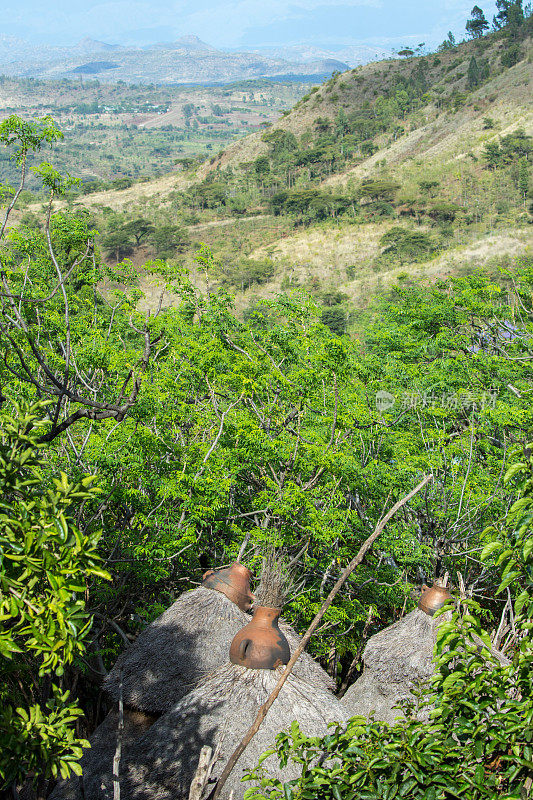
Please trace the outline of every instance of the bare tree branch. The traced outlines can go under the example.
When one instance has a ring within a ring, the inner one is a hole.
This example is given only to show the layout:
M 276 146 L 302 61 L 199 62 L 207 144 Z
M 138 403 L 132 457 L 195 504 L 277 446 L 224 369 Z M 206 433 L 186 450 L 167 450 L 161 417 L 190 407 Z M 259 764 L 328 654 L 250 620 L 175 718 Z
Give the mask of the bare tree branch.
M 425 486 L 433 479 L 433 475 L 427 475 L 413 490 L 395 504 L 378 523 L 373 532 L 365 541 L 356 555 L 345 569 L 319 610 L 307 631 L 304 635 L 269 697 L 260 708 L 254 722 L 232 754 L 220 776 L 208 800 L 217 800 L 229 776 L 233 770 L 238 760 L 259 729 L 269 710 L 278 696 L 284 684 L 291 673 L 296 662 L 305 649 L 327 610 L 346 581 L 353 571 L 363 560 L 366 554 L 394 514 L 420 491 Z

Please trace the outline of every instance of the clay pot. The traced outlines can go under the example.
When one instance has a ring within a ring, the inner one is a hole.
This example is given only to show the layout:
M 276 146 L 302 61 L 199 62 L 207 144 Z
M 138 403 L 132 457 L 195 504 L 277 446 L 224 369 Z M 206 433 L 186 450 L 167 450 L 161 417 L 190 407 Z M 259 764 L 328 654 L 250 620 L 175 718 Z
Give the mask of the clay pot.
M 278 626 L 278 619 L 282 610 L 259 605 L 254 612 L 252 620 L 234 638 L 230 647 L 230 660 L 233 664 L 258 669 L 274 669 L 283 664 L 287 664 L 290 659 L 290 651 L 288 642 Z
M 444 588 L 440 586 L 435 582 L 432 587 L 422 586 L 423 590 L 418 603 L 418 608 L 422 610 L 432 617 L 436 611 L 444 606 L 453 596 Z
M 254 601 L 254 597 L 250 590 L 250 580 L 252 575 L 251 571 L 239 562 L 234 562 L 230 567 L 217 571 L 209 570 L 204 574 L 202 584 L 203 586 L 223 593 L 243 611 L 249 611 L 252 607 Z

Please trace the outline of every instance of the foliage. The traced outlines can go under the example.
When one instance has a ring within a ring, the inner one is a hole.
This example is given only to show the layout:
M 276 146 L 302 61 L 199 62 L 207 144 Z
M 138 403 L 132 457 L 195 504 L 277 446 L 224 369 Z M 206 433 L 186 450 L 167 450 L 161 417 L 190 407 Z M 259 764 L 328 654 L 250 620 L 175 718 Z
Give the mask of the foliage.
M 364 198 L 368 198 L 374 200 L 386 200 L 390 201 L 394 198 L 395 194 L 400 187 L 396 182 L 390 179 L 368 179 L 363 182 L 359 189 L 359 195 Z
M 347 322 L 346 313 L 344 309 L 337 305 L 331 305 L 323 309 L 321 316 L 321 322 L 325 325 L 334 333 L 339 335 L 346 332 Z
M 533 137 L 529 136 L 521 128 L 503 137 L 497 142 L 490 142 L 485 145 L 484 156 L 489 169 L 503 168 L 511 166 L 516 163 L 521 159 L 529 161 L 533 152 Z
M 28 398 L 35 391 L 38 398 L 54 398 L 53 410 L 45 412 L 51 424 L 42 441 L 50 441 L 80 420 L 123 419 L 137 399 L 142 375 L 148 366 L 153 344 L 147 324 L 140 321 L 131 305 L 139 296 L 131 286 L 112 307 L 104 302 L 96 292 L 97 283 L 104 278 L 132 283 L 131 264 L 119 264 L 113 269 L 102 265 L 94 242 L 97 231 L 93 229 L 87 216 L 51 212 L 54 198 L 63 192 L 72 179 L 63 176 L 45 162 L 34 170 L 41 176 L 49 194 L 44 230 L 7 228 L 14 201 L 9 203 L 0 235 L 5 244 L 0 253 L 2 292 L 0 296 L 0 348 L 3 358 L 0 379 L 13 378 L 21 398 Z M 18 193 L 24 188 L 26 159 L 30 148 L 37 151 L 50 134 L 45 124 L 34 123 L 30 137 L 24 125 L 12 121 L 8 143 L 20 163 L 21 177 Z M 144 341 L 143 353 L 138 353 L 132 343 L 132 334 L 140 335 Z M 134 315 L 142 328 L 137 327 L 133 321 Z
M 394 258 L 400 262 L 407 260 L 418 261 L 423 260 L 430 256 L 437 248 L 430 235 L 419 231 L 413 231 L 395 226 L 386 231 L 380 239 L 380 244 L 384 248 L 383 255 Z
M 479 84 L 480 80 L 480 72 L 478 64 L 474 56 L 472 56 L 469 63 L 467 74 L 467 82 L 469 88 L 474 88 Z
M 495 566 L 478 558 L 485 544 L 508 535 L 486 529 L 511 506 L 510 488 L 502 483 L 510 449 L 531 429 L 532 262 L 495 262 L 487 275 L 475 267 L 472 275 L 427 286 L 386 286 L 379 301 L 365 296 L 366 311 L 353 313 L 336 287 L 338 263 L 313 288 L 324 307 L 295 292 L 262 302 L 254 288 L 279 275 L 281 262 L 248 255 L 297 224 L 319 223 L 330 235 L 379 217 L 409 214 L 427 226 L 393 227 L 373 268 L 428 258 L 446 228 L 464 242 L 474 214 L 478 227 L 526 208 L 531 156 L 530 137 L 518 130 L 492 143 L 492 164 L 471 154 L 453 174 L 412 160 L 398 183 L 396 167 L 376 159 L 364 166 L 365 181 L 320 183 L 334 173 L 346 171 L 448 107 L 475 101 L 464 89 L 469 57 L 475 51 L 480 82 L 501 41 L 504 50 L 516 41 L 503 32 L 439 58 L 419 58 L 377 71 L 371 91 L 358 73 L 338 77 L 308 94 L 307 126 L 297 134 L 269 128 L 258 159 L 229 167 L 216 157 L 206 177 L 160 202 L 140 197 L 132 216 L 101 208 L 91 214 L 68 211 L 70 179 L 48 166 L 40 171 L 51 204 L 59 191 L 67 193 L 63 212 L 39 213 L 5 235 L 1 255 L 4 283 L 0 380 L 6 410 L 26 399 L 53 397 L 54 406 L 40 409 L 43 485 L 49 486 L 62 468 L 79 480 L 87 473 L 96 474 L 103 493 L 80 504 L 73 513 L 84 536 L 104 530 L 97 546 L 112 582 L 87 581 L 87 611 L 97 619 L 84 657 L 94 674 L 113 663 L 124 643 L 210 567 L 234 559 L 245 541 L 244 561 L 258 569 L 265 544 L 276 543 L 294 559 L 306 589 L 286 610 L 300 629 L 310 620 L 341 569 L 390 503 L 424 472 L 433 472 L 433 485 L 398 516 L 328 613 L 327 624 L 311 646 L 340 682 L 357 663 L 363 639 L 387 624 L 412 603 L 413 588 L 448 570 L 456 581 L 460 572 L 492 625 L 499 611 Z M 143 243 L 172 260 L 149 263 L 150 295 L 142 298 L 134 266 L 106 242 L 113 231 L 121 231 L 129 248 Z M 181 225 L 221 220 L 230 224 L 204 226 L 208 241 L 222 243 L 198 253 L 205 291 L 193 286 L 186 275 L 193 258 Z M 88 668 L 78 661 L 61 677 L 61 693 L 76 686 L 82 705 L 92 710 Z M 373 732 L 360 723 L 362 740 L 379 749 L 384 726 Z M 162 312 L 146 320 L 136 307 L 156 306 L 163 291 Z M 177 152 L 172 131 L 153 142 Z M 225 287 L 253 290 L 235 304 Z M 364 254 L 353 252 L 354 273 L 364 275 Z M 234 224 L 233 216 L 252 213 L 266 218 Z M 460 706 L 450 690 L 450 720 Z M 98 246 L 120 263 L 110 268 Z M 51 733 L 46 748 L 54 756 L 57 743 Z M 387 394 L 389 409 L 377 403 L 379 392 Z M 468 647 L 470 633 L 466 622 L 460 633 Z M 187 170 L 195 164 L 184 156 L 179 162 Z M 366 631 L 369 606 L 373 622 Z
M 338 216 L 350 209 L 354 210 L 355 198 L 348 196 L 325 192 L 313 189 L 303 189 L 301 190 L 283 190 L 274 194 L 270 200 L 270 204 L 275 215 L 290 214 L 297 216 L 302 221 L 309 222 Z
M 169 224 L 156 227 L 151 233 L 151 241 L 154 245 L 155 255 L 160 258 L 170 257 L 179 252 L 183 251 L 189 242 L 189 238 L 187 233 L 182 227 L 175 225 Z
M 63 472 L 48 489 L 44 481 L 38 449 L 38 439 L 45 426 L 39 418 L 41 407 L 15 407 L 15 417 L 1 413 L 2 440 L 0 444 L 0 550 L 2 557 L 0 564 L 0 659 L 2 675 L 2 709 L 0 713 L 0 782 L 3 787 L 22 782 L 31 772 L 40 778 L 70 775 L 71 768 L 78 773 L 77 761 L 86 742 L 75 737 L 73 724 L 82 712 L 53 681 L 60 680 L 65 668 L 84 648 L 91 621 L 84 598 L 91 577 L 106 577 L 97 553 L 99 533 L 83 534 L 73 523 L 72 516 L 82 505 L 95 497 L 92 478 L 82 478 L 79 483 L 72 483 Z

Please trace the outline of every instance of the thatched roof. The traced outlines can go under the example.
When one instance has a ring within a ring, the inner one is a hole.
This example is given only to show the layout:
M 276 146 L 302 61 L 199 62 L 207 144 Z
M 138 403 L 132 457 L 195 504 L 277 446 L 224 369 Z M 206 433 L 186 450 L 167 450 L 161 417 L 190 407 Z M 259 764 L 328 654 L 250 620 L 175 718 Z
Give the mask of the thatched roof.
M 324 689 L 335 690 L 335 681 L 308 653 L 304 651 L 294 666 L 293 673 L 297 676 L 318 686 Z M 287 639 L 292 654 L 299 644 L 301 638 L 290 624 L 281 617 L 278 622 L 280 629 Z
M 417 608 L 399 621 L 370 638 L 363 654 L 364 670 L 359 679 L 350 687 L 342 699 L 343 703 L 350 715 L 360 715 L 367 716 L 373 711 L 376 719 L 392 724 L 397 716 L 401 716 L 401 711 L 395 707 L 402 699 L 412 697 L 411 690 L 427 681 L 434 672 L 433 658 L 437 621 Z
M 133 708 L 151 713 L 162 713 L 169 709 L 194 687 L 204 677 L 228 661 L 229 646 L 233 638 L 250 620 L 250 616 L 241 610 L 221 592 L 203 587 L 199 587 L 180 596 L 177 601 L 143 631 L 132 645 L 122 654 L 104 681 L 104 687 L 117 701 L 119 696 L 120 674 L 122 669 L 123 695 L 124 703 Z
M 132 645 L 122 654 L 104 681 L 104 687 L 116 701 L 119 696 L 120 670 L 122 674 L 124 703 L 129 707 L 154 714 L 166 712 L 208 675 L 228 661 L 230 644 L 234 636 L 252 619 L 222 593 L 208 588 L 200 587 L 180 596 L 177 601 L 143 631 Z M 314 681 L 326 688 L 333 688 L 333 681 L 321 667 L 305 652 L 295 666 L 294 673 L 303 678 Z M 287 638 L 292 652 L 298 644 L 300 638 L 290 625 L 280 620 L 280 628 Z
M 190 784 L 196 770 L 202 745 L 221 746 L 220 755 L 211 776 L 216 780 L 236 746 L 254 720 L 259 707 L 267 699 L 279 677 L 279 670 L 252 670 L 230 664 L 226 664 L 185 697 L 170 711 L 158 720 L 130 751 L 121 778 L 121 800 L 187 800 Z M 242 772 L 257 765 L 260 755 L 272 745 L 278 732 L 288 729 L 295 719 L 307 735 L 324 735 L 329 722 L 345 720 L 347 715 L 339 701 L 322 688 L 290 675 L 259 730 L 239 760 L 222 793 L 222 799 L 226 800 L 233 789 L 235 800 L 241 800 L 248 783 L 241 783 Z M 274 756 L 264 762 L 269 775 L 285 780 L 297 777 L 298 770 L 290 766 L 281 771 Z M 88 794 L 85 800 L 97 800 Z
M 73 775 L 69 780 L 60 782 L 51 795 L 49 800 L 81 800 L 98 795 L 102 782 L 111 787 L 109 798 L 113 798 L 112 780 L 113 768 L 113 759 L 115 754 L 117 741 L 118 711 L 111 711 L 90 738 L 91 748 L 84 751 L 81 761 L 83 772 L 83 778 Z M 126 757 L 134 742 L 147 732 L 156 719 L 140 712 L 133 712 L 126 710 L 124 714 L 124 727 L 122 733 L 122 758 Z

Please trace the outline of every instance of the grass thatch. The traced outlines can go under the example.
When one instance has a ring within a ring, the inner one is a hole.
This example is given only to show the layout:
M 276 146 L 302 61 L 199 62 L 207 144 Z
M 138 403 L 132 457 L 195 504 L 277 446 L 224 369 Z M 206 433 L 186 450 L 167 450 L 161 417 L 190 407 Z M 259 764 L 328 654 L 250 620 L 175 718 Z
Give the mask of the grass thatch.
M 104 688 L 118 701 L 121 669 L 123 684 L 123 695 L 125 704 L 133 708 L 151 713 L 162 713 L 168 710 L 207 675 L 228 661 L 229 648 L 233 638 L 250 620 L 250 616 L 241 610 L 222 593 L 204 587 L 200 587 L 182 595 L 177 601 L 143 631 L 136 640 L 119 658 L 105 680 Z
M 276 670 L 251 670 L 228 663 L 185 697 L 156 723 L 131 751 L 124 766 L 124 776 L 121 780 L 121 800 L 186 800 L 202 746 L 221 747 L 220 757 L 214 768 L 213 779 L 217 778 L 231 753 L 255 718 L 258 708 L 268 698 L 280 675 Z M 235 800 L 241 800 L 248 785 L 240 782 L 244 770 L 257 765 L 260 756 L 273 743 L 277 733 L 290 727 L 293 720 L 297 720 L 307 735 L 323 735 L 329 722 L 345 720 L 346 714 L 340 702 L 317 685 L 312 685 L 291 674 L 257 734 L 241 757 L 222 793 L 222 799 L 226 800 L 233 789 Z M 296 777 L 298 770 L 291 766 L 281 771 L 275 758 L 270 757 L 265 764 L 269 775 L 285 780 Z
M 295 577 L 295 572 L 284 555 L 272 548 L 264 555 L 259 585 L 255 591 L 255 606 L 261 605 L 276 608 L 281 608 L 298 594 L 301 588 Z M 308 653 L 304 652 L 296 664 L 293 671 L 296 676 L 332 691 L 335 687 L 335 682 L 326 672 Z M 278 622 L 280 629 L 288 641 L 291 653 L 297 648 L 301 638 L 290 624 L 281 617 Z
M 260 582 L 255 592 L 255 606 L 264 606 L 281 609 L 298 591 L 294 572 L 285 556 L 272 548 L 266 554 L 263 558 Z
M 364 670 L 361 676 L 348 690 L 342 700 L 349 714 L 368 716 L 373 710 L 376 719 L 392 724 L 396 717 L 401 716 L 401 711 L 395 707 L 403 699 L 412 698 L 412 690 L 427 681 L 434 673 L 433 656 L 437 622 L 424 612 L 416 609 L 397 622 L 370 638 L 363 655 Z
M 333 691 L 335 688 L 335 681 L 308 653 L 304 651 L 294 666 L 293 673 L 297 676 L 322 688 Z M 277 622 L 280 629 L 288 641 L 291 653 L 298 647 L 301 637 L 289 623 L 281 617 Z
M 49 800 L 81 800 L 98 795 L 102 783 L 112 786 L 113 760 L 116 748 L 118 720 L 118 711 L 111 711 L 90 738 L 91 748 L 85 750 L 80 763 L 84 773 L 80 777 L 73 775 L 69 780 L 61 782 L 54 790 Z M 122 758 L 127 758 L 129 751 L 137 740 L 146 732 L 157 719 L 139 712 L 133 712 L 126 710 L 124 714 L 124 727 L 122 733 Z M 110 799 L 114 796 L 111 788 Z
M 143 631 L 132 645 L 120 656 L 104 682 L 104 687 L 114 699 L 118 701 L 121 669 L 124 703 L 131 708 L 153 714 L 164 713 L 210 674 L 228 661 L 230 644 L 234 637 L 252 618 L 221 593 L 203 586 L 182 595 L 177 601 Z M 294 673 L 302 678 L 313 681 L 326 688 L 333 688 L 333 682 L 327 674 L 306 652 L 296 664 Z M 292 653 L 299 642 L 299 636 L 289 624 L 280 620 L 280 628 L 287 638 Z

